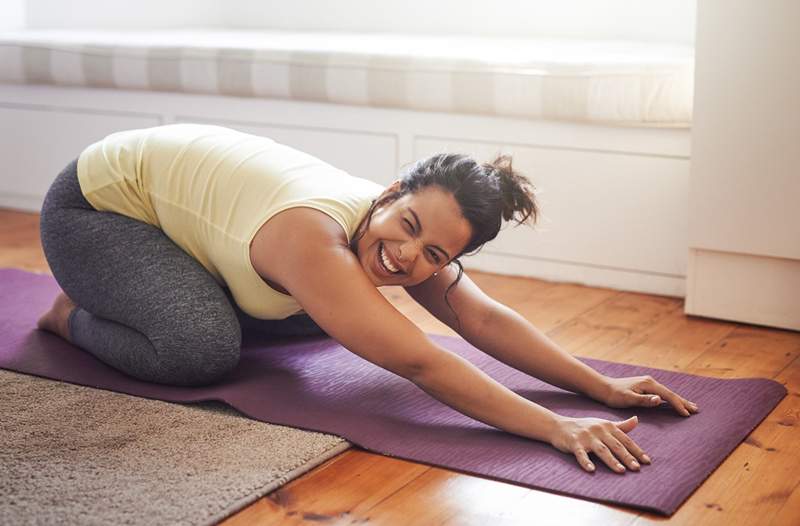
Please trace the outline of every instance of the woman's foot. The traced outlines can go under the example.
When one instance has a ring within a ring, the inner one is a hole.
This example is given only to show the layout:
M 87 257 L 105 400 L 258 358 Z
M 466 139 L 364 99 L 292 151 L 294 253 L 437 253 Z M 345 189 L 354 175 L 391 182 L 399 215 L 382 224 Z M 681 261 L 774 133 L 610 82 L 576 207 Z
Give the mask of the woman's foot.
M 72 311 L 77 306 L 63 291 L 56 297 L 51 309 L 42 316 L 37 323 L 37 328 L 57 334 L 66 340 L 70 342 L 68 323 L 68 319 Z

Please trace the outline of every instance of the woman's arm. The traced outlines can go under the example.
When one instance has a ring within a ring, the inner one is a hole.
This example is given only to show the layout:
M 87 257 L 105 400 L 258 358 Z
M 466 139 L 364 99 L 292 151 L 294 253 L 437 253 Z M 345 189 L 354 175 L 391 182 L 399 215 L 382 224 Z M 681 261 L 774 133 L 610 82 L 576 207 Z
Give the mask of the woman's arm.
M 624 461 L 631 469 L 639 469 L 632 452 L 645 461 L 641 450 L 624 432 L 636 424 L 631 420 L 616 424 L 596 419 L 572 419 L 561 416 L 520 396 L 487 375 L 468 361 L 436 344 L 388 302 L 368 279 L 355 255 L 349 250 L 344 233 L 338 225 L 320 211 L 298 207 L 281 213 L 269 221 L 269 228 L 252 247 L 258 254 L 253 264 L 262 277 L 286 289 L 324 330 L 349 350 L 373 363 L 408 379 L 432 396 L 466 415 L 508 432 L 549 443 L 563 451 L 574 453 L 584 469 L 593 470 L 587 454 L 592 450 L 610 467 L 618 472 L 625 471 L 617 459 Z
M 651 406 L 662 402 L 659 398 L 646 397 L 644 393 L 652 393 L 668 401 L 678 413 L 686 416 L 695 409 L 694 405 L 648 377 L 641 377 L 626 383 L 603 375 L 569 354 L 523 317 L 508 307 L 490 298 L 473 283 L 465 273 L 449 295 L 450 304 L 458 314 L 458 321 L 444 299 L 444 291 L 456 278 L 457 270 L 451 265 L 441 271 L 439 275 L 407 290 L 411 296 L 473 345 L 512 367 L 560 388 L 588 396 L 604 403 L 614 402 L 616 406 L 640 405 Z M 637 395 L 643 398 L 635 401 Z M 622 403 L 629 400 L 633 403 Z
M 422 284 L 406 289 L 413 298 L 478 349 L 523 372 L 561 388 L 600 400 L 607 386 L 606 377 L 581 362 L 562 350 L 544 334 L 513 310 L 489 297 L 464 273 L 460 281 L 448 296 L 452 309 L 446 303 L 444 297 L 447 286 L 456 279 L 457 269 L 450 265 Z

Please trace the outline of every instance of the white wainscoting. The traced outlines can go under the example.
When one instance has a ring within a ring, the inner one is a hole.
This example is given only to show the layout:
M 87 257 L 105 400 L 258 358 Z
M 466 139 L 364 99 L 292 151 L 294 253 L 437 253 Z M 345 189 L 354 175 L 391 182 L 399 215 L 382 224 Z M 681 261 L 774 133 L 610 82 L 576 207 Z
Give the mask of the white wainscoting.
M 465 266 L 495 272 L 681 297 L 685 295 L 690 130 L 611 127 L 552 121 L 536 121 L 485 116 L 399 110 L 294 101 L 210 96 L 204 95 L 26 85 L 0 85 L 0 150 L 4 163 L 0 179 L 0 206 L 37 211 L 51 181 L 85 146 L 114 131 L 177 122 L 209 122 L 268 136 L 316 156 L 353 174 L 388 185 L 404 166 L 421 157 L 441 151 L 469 152 L 483 162 L 497 153 L 512 153 L 515 167 L 530 177 L 541 192 L 544 219 L 535 230 L 525 227 L 506 229 L 478 255 L 465 259 Z

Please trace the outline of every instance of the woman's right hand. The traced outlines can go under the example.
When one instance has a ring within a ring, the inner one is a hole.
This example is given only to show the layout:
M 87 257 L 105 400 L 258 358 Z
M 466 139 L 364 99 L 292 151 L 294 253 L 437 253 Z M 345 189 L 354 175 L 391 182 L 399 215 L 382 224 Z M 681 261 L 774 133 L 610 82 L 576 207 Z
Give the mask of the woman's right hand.
M 624 421 L 614 422 L 597 418 L 574 418 L 561 416 L 550 441 L 555 448 L 563 452 L 574 454 L 580 466 L 591 473 L 595 468 L 589 457 L 589 453 L 593 452 L 614 471 L 620 473 L 626 472 L 623 464 L 634 471 L 638 471 L 642 462 L 648 464 L 652 461 L 643 451 L 626 433 L 632 430 L 638 424 L 638 418 L 634 416 Z

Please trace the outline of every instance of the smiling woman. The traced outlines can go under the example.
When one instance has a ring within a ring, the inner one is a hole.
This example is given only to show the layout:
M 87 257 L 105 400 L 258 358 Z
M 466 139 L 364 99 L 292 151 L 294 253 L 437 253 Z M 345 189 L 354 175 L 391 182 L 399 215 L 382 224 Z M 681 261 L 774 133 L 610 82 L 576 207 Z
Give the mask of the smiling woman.
M 513 170 L 509 156 L 482 164 L 463 154 L 438 154 L 414 163 L 388 188 L 345 173 L 312 156 L 265 138 L 218 126 L 178 124 L 115 133 L 88 147 L 60 173 L 48 192 L 41 213 L 42 246 L 54 276 L 63 290 L 38 325 L 63 337 L 113 367 L 141 380 L 176 385 L 199 385 L 217 381 L 238 365 L 243 329 L 277 335 L 330 335 L 352 352 L 411 381 L 432 396 L 473 418 L 520 436 L 543 441 L 574 455 L 585 469 L 592 470 L 590 451 L 614 470 L 638 469 L 648 456 L 625 434 L 636 425 L 635 417 L 620 423 L 560 416 L 512 392 L 457 355 L 437 345 L 379 294 L 376 287 L 399 284 L 419 303 L 478 348 L 519 369 L 565 389 L 585 394 L 615 407 L 660 404 L 663 398 L 685 417 L 698 408 L 651 378 L 608 378 L 570 356 L 519 315 L 485 295 L 464 273 L 458 258 L 475 251 L 497 235 L 503 221 L 535 222 L 539 211 L 530 181 Z

